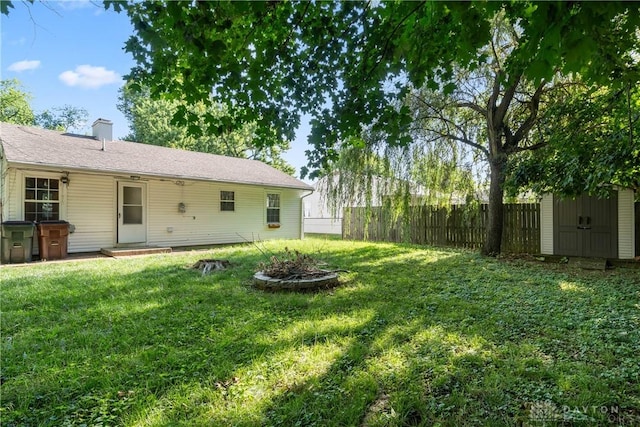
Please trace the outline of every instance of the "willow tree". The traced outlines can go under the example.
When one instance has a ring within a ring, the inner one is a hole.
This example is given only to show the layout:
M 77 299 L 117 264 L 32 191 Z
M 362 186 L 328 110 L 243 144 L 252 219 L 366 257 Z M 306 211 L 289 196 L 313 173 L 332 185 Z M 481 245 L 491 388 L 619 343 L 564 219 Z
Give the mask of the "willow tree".
M 450 90 L 455 69 L 475 69 L 488 58 L 478 53 L 491 41 L 491 22 L 500 12 L 521 30 L 520 42 L 504 64 L 507 86 L 518 80 L 531 81 L 535 85 L 552 78 L 558 71 L 579 73 L 589 81 L 638 80 L 637 60 L 640 13 L 638 2 L 546 2 L 512 1 L 486 2 L 323 2 L 291 1 L 271 2 L 197 1 L 119 2 L 105 1 L 106 6 L 128 13 L 136 32 L 126 44 L 136 63 L 129 77 L 150 88 L 152 96 L 170 94 L 190 104 L 199 101 L 222 103 L 233 112 L 227 118 L 205 113 L 205 122 L 210 129 L 221 132 L 249 122 L 257 122 L 256 133 L 263 144 L 274 144 L 282 140 L 292 140 L 303 113 L 313 116 L 310 140 L 314 147 L 309 153 L 309 171 L 314 175 L 338 155 L 338 145 L 361 133 L 363 124 L 379 131 L 388 145 L 404 145 L 412 140 L 407 128 L 411 122 L 410 109 L 401 106 L 411 88 L 421 88 L 425 83 Z M 196 123 L 200 117 L 185 110 L 176 112 L 176 121 Z M 499 252 L 499 239 L 490 237 L 485 253 Z M 496 97 L 495 118 L 501 117 L 501 96 L 511 96 L 506 91 Z M 2 2 L 1 13 L 10 13 L 11 2 Z M 492 122 L 488 132 L 503 131 Z M 489 230 L 491 237 L 500 231 Z M 494 217 L 491 224 L 500 227 Z

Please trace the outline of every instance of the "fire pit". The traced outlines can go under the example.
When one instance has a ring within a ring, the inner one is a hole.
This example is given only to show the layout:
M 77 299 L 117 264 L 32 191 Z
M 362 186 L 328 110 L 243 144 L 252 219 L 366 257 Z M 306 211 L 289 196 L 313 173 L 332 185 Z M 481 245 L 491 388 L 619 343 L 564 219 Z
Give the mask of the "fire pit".
M 330 288 L 339 285 L 338 276 L 338 271 L 321 269 L 318 267 L 319 262 L 310 256 L 301 254 L 297 251 L 292 252 L 285 248 L 285 255 L 279 257 L 275 256 L 271 256 L 269 263 L 260 263 L 260 271 L 256 272 L 253 277 L 255 286 L 260 289 L 267 290 L 313 290 Z
M 326 274 L 312 278 L 284 279 L 274 278 L 266 275 L 261 271 L 254 274 L 254 283 L 257 288 L 265 290 L 310 290 L 331 288 L 339 284 L 338 278 L 338 274 L 333 272 L 326 272 Z

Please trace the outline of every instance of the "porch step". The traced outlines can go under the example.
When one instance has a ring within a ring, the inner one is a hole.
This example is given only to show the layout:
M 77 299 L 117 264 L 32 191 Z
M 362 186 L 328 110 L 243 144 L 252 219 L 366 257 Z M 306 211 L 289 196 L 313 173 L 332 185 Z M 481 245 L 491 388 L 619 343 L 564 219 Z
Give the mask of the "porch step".
M 143 247 L 133 247 L 111 248 L 103 248 L 99 251 L 103 254 L 112 257 L 119 257 L 140 255 L 144 255 L 164 253 L 172 253 L 172 247 L 153 247 L 145 246 Z
M 605 270 L 612 267 L 612 265 L 607 259 L 603 258 L 590 258 L 574 257 L 570 257 L 568 264 L 571 266 L 583 269 L 592 270 Z

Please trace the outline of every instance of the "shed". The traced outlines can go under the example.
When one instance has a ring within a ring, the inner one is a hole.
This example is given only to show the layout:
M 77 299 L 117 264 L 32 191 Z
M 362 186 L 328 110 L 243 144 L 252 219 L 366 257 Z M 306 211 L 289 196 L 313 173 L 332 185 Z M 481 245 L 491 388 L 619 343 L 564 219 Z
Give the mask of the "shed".
M 581 257 L 594 257 L 612 259 L 633 259 L 635 254 L 634 191 L 627 189 L 613 190 L 609 198 L 599 198 L 594 196 L 584 195 L 573 198 L 564 198 L 550 194 L 545 194 L 540 202 L 541 248 L 541 254 Z

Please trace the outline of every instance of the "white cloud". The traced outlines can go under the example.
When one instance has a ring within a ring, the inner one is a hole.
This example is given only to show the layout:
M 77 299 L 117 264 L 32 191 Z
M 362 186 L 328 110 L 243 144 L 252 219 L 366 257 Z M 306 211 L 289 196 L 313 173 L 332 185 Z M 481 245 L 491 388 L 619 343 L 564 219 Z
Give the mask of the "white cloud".
M 22 60 L 24 61 L 19 61 L 12 64 L 8 67 L 9 71 L 21 72 L 29 70 L 33 70 L 39 68 L 41 61 L 37 60 Z
M 61 1 L 58 3 L 61 8 L 67 10 L 73 10 L 82 9 L 90 7 L 95 7 L 95 4 L 93 4 L 92 0 L 74 0 L 72 1 L 69 0 L 65 1 Z
M 89 65 L 80 65 L 73 71 L 69 70 L 63 72 L 58 76 L 61 81 L 69 86 L 78 86 L 84 88 L 98 88 L 102 86 L 119 82 L 121 78 L 115 71 L 108 70 L 104 67 L 97 67 Z
M 65 11 L 72 11 L 93 8 L 94 10 L 93 16 L 96 16 L 104 13 L 105 9 L 99 4 L 94 0 L 64 0 L 57 2 L 58 6 Z
M 26 42 L 26 38 L 24 37 L 20 37 L 22 38 L 10 40 L 6 43 L 11 46 L 23 46 Z

